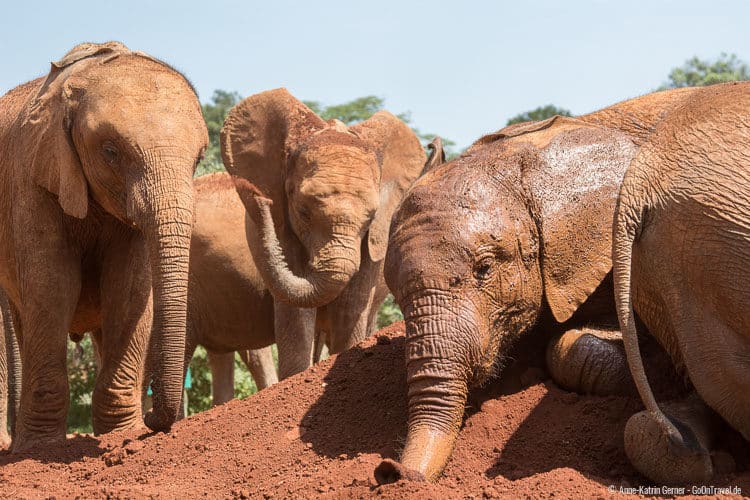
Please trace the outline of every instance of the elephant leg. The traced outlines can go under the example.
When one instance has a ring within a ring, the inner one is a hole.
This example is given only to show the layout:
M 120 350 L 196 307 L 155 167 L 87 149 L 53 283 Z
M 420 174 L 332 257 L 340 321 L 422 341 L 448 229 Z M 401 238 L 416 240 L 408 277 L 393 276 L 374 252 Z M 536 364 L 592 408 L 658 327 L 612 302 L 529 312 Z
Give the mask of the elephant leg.
M 551 340 L 546 349 L 546 362 L 550 374 L 557 384 L 566 389 L 585 394 L 608 395 L 633 394 L 635 389 L 630 373 L 621 335 L 618 331 L 609 331 L 590 328 L 568 330 L 560 336 Z
M 43 444 L 64 441 L 66 433 L 66 419 L 69 406 L 69 388 L 67 374 L 67 354 L 68 329 L 75 311 L 80 291 L 80 272 L 72 262 L 64 263 L 61 254 L 57 259 L 47 254 L 46 266 L 38 266 L 34 276 L 39 283 L 55 283 L 55 286 L 39 290 L 30 285 L 22 293 L 25 306 L 19 312 L 18 328 L 21 341 L 20 350 L 23 374 L 19 409 L 12 449 L 16 453 Z M 28 277 L 25 281 L 22 274 L 21 283 L 28 283 Z M 39 272 L 46 272 L 40 277 Z
M 207 351 L 212 377 L 212 406 L 215 406 L 226 403 L 234 398 L 234 352 L 222 353 Z
M 2 339 L 0 339 L 0 447 L 7 448 L 11 445 L 11 437 L 8 431 L 8 415 L 10 367 L 9 366 L 7 348 L 7 338 L 14 333 L 5 328 L 8 320 L 9 313 L 5 299 L 0 290 L 0 335 L 2 335 Z
M 15 435 L 16 423 L 20 405 L 21 386 L 22 376 L 20 350 L 19 346 L 20 324 L 20 318 L 14 306 L 8 302 L 8 307 L 7 311 L 9 315 L 5 324 L 6 338 L 6 346 L 7 360 L 9 372 L 8 379 L 8 417 L 11 437 Z
M 101 363 L 92 399 L 94 433 L 99 434 L 142 425 L 141 399 L 145 368 L 144 361 L 151 331 L 153 314 L 147 249 L 138 236 L 134 234 L 128 242 L 119 242 L 106 254 L 102 264 L 101 289 L 101 308 L 102 320 L 100 349 Z
M 336 354 L 344 351 L 354 346 L 373 333 L 372 326 L 372 315 L 377 314 L 377 310 L 387 294 L 379 293 L 378 280 L 382 273 L 382 263 L 372 263 L 367 256 L 363 256 L 361 268 L 353 277 L 343 292 L 331 303 L 327 306 L 331 319 L 331 325 L 329 349 L 331 354 Z
M 241 358 L 250 372 L 259 391 L 278 382 L 278 376 L 273 356 L 272 346 L 268 346 L 260 349 L 244 350 L 239 352 Z
M 715 474 L 710 452 L 715 437 L 714 430 L 717 423 L 715 415 L 695 393 L 685 399 L 660 405 L 660 409 L 679 432 L 678 436 L 666 434 L 661 423 L 648 409 L 635 414 L 627 422 L 624 434 L 625 452 L 634 467 L 648 477 L 659 484 L 669 485 L 708 481 Z
M 193 333 L 190 322 L 188 321 L 186 341 L 185 344 L 185 353 L 183 369 L 183 380 L 185 380 L 187 376 L 187 372 L 197 346 L 196 336 Z M 181 402 L 178 416 L 178 420 L 185 419 L 187 412 L 187 389 L 183 388 L 183 401 Z M 209 355 L 209 362 L 210 360 L 210 352 Z
M 283 379 L 303 371 L 312 366 L 315 335 L 316 309 L 298 308 L 276 300 L 274 306 L 274 324 L 279 363 L 279 378 Z

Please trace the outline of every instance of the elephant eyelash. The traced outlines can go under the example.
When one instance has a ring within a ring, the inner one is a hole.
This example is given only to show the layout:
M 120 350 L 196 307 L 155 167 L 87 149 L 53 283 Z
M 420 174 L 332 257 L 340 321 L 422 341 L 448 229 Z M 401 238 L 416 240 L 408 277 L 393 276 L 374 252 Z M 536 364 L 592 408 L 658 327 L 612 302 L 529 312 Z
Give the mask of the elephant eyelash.
M 102 145 L 102 153 L 107 163 L 112 164 L 116 163 L 119 155 L 118 151 L 113 145 L 109 144 Z
M 483 257 L 476 262 L 473 267 L 473 273 L 476 279 L 481 280 L 486 280 L 490 276 L 492 269 L 492 265 L 495 260 L 494 255 L 488 255 Z

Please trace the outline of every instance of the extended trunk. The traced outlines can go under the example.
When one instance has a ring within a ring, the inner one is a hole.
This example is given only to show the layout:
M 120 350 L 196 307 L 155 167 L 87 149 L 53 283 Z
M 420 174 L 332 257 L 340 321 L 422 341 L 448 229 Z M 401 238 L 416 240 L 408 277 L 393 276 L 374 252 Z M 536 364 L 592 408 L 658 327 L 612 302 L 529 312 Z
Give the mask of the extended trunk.
M 249 211 L 259 211 L 257 219 L 260 231 L 260 239 L 250 238 L 250 247 L 260 273 L 274 298 L 297 307 L 313 308 L 322 306 L 330 302 L 342 291 L 359 267 L 360 261 L 360 241 L 358 234 L 332 239 L 318 251 L 308 272 L 301 276 L 296 276 L 290 269 L 285 257 L 283 249 L 276 232 L 270 209 L 270 202 L 255 195 L 241 178 L 234 180 L 244 204 Z
M 157 197 L 153 200 L 154 212 L 153 226 L 145 226 L 144 232 L 148 241 L 152 272 L 154 315 L 149 358 L 153 364 L 151 368 L 153 395 L 153 409 L 145 417 L 145 424 L 154 431 L 167 431 L 178 417 L 182 393 L 187 307 L 189 256 L 193 217 L 193 195 L 191 182 L 181 190 L 155 190 Z
M 440 300 L 431 299 L 407 313 L 407 343 L 406 348 L 409 409 L 409 422 L 407 439 L 401 458 L 400 464 L 387 460 L 380 464 L 374 473 L 380 485 L 403 479 L 435 481 L 443 471 L 453 450 L 463 417 L 468 388 L 467 381 L 471 368 L 467 353 L 471 351 L 470 341 L 474 336 L 466 334 L 475 328 L 471 319 L 463 318 L 444 305 L 439 305 Z

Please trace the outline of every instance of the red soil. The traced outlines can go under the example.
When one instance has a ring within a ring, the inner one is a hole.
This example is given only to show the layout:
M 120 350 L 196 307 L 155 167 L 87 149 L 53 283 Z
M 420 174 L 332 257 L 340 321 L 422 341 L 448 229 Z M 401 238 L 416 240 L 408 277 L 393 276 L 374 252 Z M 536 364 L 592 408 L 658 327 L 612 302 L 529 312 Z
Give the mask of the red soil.
M 399 322 L 359 346 L 245 400 L 230 403 L 179 422 L 170 434 L 150 434 L 141 429 L 121 432 L 98 437 L 74 436 L 65 445 L 21 456 L 0 452 L 0 496 L 17 498 L 70 497 L 232 497 L 370 497 L 469 498 L 558 496 L 573 497 L 611 496 L 607 487 L 648 485 L 628 463 L 623 451 L 623 428 L 628 417 L 642 407 L 634 397 L 582 397 L 555 387 L 539 369 L 510 369 L 502 381 L 471 395 L 465 423 L 451 461 L 438 484 L 400 482 L 376 487 L 372 471 L 383 458 L 395 458 L 406 434 L 406 411 L 403 324 Z M 739 472 L 723 475 L 713 484 L 737 486 L 750 494 L 749 445 L 735 433 L 726 430 L 723 437 L 724 460 L 736 462 Z

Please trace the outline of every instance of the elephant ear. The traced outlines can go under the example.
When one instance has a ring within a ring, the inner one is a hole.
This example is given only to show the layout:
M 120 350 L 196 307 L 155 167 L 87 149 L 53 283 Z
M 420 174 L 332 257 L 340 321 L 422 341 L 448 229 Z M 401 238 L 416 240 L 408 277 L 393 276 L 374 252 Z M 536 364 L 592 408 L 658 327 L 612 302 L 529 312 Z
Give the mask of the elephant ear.
M 467 150 L 468 153 L 473 150 L 502 139 L 516 137 L 522 135 L 547 129 L 566 120 L 566 118 L 558 115 L 544 120 L 538 121 L 523 122 L 510 125 L 503 128 L 497 131 L 483 136 L 473 143 Z
M 235 106 L 228 115 L 221 130 L 221 151 L 224 164 L 231 174 L 249 181 L 266 197 L 274 201 L 271 210 L 277 230 L 284 228 L 284 177 L 288 156 L 301 141 L 312 134 L 325 128 L 327 124 L 305 105 L 294 97 L 283 87 L 248 97 Z
M 103 44 L 95 44 L 87 43 L 76 46 L 60 60 L 52 63 L 49 74 L 35 96 L 30 100 L 21 124 L 22 137 L 31 160 L 28 166 L 32 178 L 37 184 L 56 196 L 61 207 L 66 214 L 79 218 L 85 218 L 88 207 L 88 189 L 81 162 L 71 136 L 71 128 L 77 103 L 82 95 L 85 84 L 82 80 L 77 80 L 75 74 L 83 60 L 104 54 L 128 51 L 127 47 L 117 42 L 111 42 Z
M 381 163 L 381 178 L 379 206 L 368 230 L 368 250 L 371 260 L 375 262 L 382 260 L 386 254 L 391 220 L 406 192 L 422 171 L 425 165 L 425 152 L 413 131 L 404 123 L 389 112 L 379 111 L 370 118 L 350 128 L 353 133 L 370 145 Z
M 611 129 L 585 125 L 576 119 L 558 118 L 557 123 L 543 131 L 541 136 L 534 132 L 517 138 L 522 141 L 530 141 L 538 153 L 531 165 L 523 170 L 524 183 L 529 187 L 534 212 L 541 230 L 542 273 L 546 299 L 556 320 L 561 323 L 569 319 L 586 300 L 611 270 L 612 222 L 616 201 L 623 176 L 637 149 L 628 136 Z

